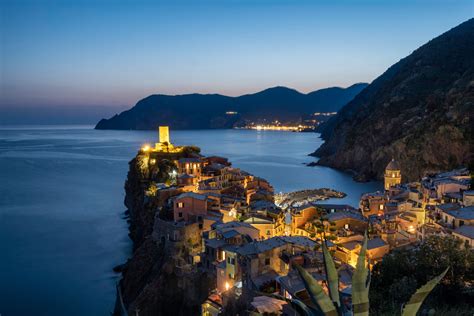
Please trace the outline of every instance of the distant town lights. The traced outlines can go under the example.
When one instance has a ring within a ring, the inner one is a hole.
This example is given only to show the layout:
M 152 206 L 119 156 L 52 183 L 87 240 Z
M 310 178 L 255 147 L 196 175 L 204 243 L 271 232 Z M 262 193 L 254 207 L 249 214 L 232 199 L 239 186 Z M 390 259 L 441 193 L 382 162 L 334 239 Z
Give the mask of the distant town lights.
M 254 125 L 249 125 L 244 128 L 250 129 L 259 130 L 265 130 L 284 131 L 300 131 L 306 129 L 311 129 L 314 127 L 310 126 L 301 125 L 292 126 L 288 126 L 280 125 L 278 122 L 278 125 L 260 125 L 262 124 Z

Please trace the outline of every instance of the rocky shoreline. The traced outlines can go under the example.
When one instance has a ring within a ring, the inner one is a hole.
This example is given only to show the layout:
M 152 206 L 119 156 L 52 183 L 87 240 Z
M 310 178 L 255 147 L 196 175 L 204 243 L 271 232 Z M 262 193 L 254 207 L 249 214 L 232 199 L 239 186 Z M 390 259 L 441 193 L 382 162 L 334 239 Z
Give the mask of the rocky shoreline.
M 206 299 L 210 282 L 205 273 L 201 273 L 194 269 L 189 269 L 189 265 L 179 263 L 183 260 L 181 243 L 172 244 L 168 243 L 162 243 L 154 239 L 152 235 L 156 214 L 164 202 L 159 199 L 151 199 L 145 195 L 147 185 L 141 165 L 143 157 L 139 155 L 129 162 L 130 167 L 125 185 L 126 196 L 124 202 L 129 212 L 129 235 L 133 243 L 133 253 L 131 257 L 125 264 L 120 266 L 122 273 L 122 278 L 119 283 L 117 293 L 121 293 L 121 297 L 118 296 L 113 315 L 134 315 L 138 313 L 142 315 L 189 315 L 198 313 L 200 304 Z

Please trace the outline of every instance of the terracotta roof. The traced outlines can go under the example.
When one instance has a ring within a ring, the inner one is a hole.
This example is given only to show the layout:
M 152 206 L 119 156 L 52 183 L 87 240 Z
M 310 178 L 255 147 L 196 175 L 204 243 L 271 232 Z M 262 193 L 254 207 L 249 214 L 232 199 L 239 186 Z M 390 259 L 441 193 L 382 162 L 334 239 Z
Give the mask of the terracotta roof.
M 180 199 L 183 198 L 188 197 L 200 200 L 205 200 L 208 198 L 204 195 L 199 194 L 192 192 L 185 192 L 187 193 L 183 193 L 176 197 L 176 199 Z

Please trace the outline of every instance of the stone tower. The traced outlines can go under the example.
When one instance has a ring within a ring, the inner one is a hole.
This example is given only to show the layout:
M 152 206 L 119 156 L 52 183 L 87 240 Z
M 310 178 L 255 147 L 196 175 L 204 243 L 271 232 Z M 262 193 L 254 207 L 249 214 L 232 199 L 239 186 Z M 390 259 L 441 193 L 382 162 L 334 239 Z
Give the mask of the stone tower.
M 159 143 L 163 144 L 164 143 L 170 144 L 169 133 L 169 127 L 167 126 L 159 126 Z
M 389 163 L 385 169 L 384 180 L 384 189 L 387 190 L 391 187 L 401 183 L 401 169 L 399 163 L 393 159 L 389 162 Z

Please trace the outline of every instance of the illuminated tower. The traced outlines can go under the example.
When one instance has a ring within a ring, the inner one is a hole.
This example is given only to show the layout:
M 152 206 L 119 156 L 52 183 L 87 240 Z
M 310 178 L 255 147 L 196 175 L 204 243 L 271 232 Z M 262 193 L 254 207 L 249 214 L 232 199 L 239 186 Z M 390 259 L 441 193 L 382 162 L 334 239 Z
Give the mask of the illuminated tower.
M 169 134 L 169 127 L 167 126 L 159 126 L 158 131 L 159 140 L 160 141 L 155 144 L 155 150 L 161 152 L 169 152 L 174 150 L 174 146 L 171 144 Z
M 169 127 L 167 126 L 159 126 L 159 143 L 163 144 L 164 143 L 170 144 L 169 133 Z
M 401 183 L 401 169 L 399 163 L 393 159 L 389 162 L 389 163 L 385 169 L 384 180 L 384 186 L 385 190 L 387 190 L 391 187 Z

